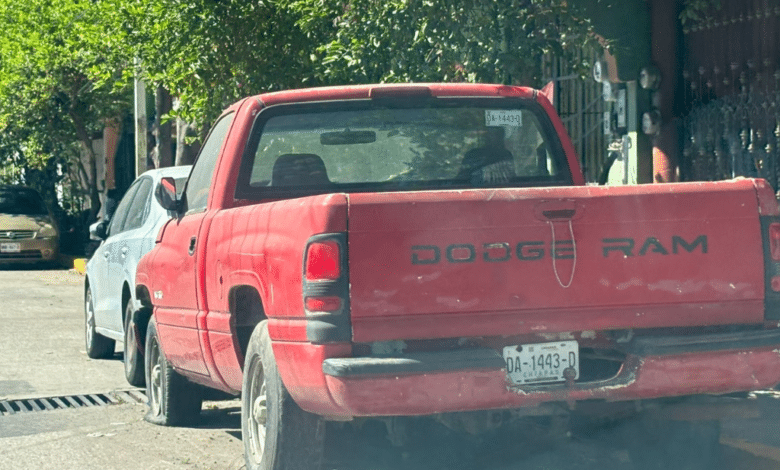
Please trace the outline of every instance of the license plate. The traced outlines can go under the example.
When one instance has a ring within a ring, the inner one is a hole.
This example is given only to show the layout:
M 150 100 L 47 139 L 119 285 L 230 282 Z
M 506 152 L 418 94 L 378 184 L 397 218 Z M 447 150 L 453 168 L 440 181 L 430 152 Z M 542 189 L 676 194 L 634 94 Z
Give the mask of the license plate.
M 18 243 L 0 243 L 0 252 L 7 253 L 19 253 L 21 250 L 21 245 Z
M 567 380 L 564 371 L 571 369 L 566 375 L 572 375 L 575 381 L 579 376 L 579 353 L 577 341 L 556 341 L 558 342 L 538 343 L 504 347 L 503 354 L 509 379 L 515 384 L 561 382 Z

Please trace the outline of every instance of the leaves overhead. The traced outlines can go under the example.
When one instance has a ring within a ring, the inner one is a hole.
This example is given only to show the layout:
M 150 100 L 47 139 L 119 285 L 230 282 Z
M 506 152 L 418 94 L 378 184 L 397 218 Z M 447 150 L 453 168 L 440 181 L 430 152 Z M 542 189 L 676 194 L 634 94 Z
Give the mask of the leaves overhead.
M 117 4 L 122 28 L 126 31 L 128 44 L 140 61 L 140 73 L 148 82 L 164 86 L 180 101 L 179 114 L 191 121 L 210 122 L 227 106 L 242 97 L 270 90 L 314 85 L 309 51 L 314 39 L 295 25 L 299 19 L 298 13 L 284 1 L 203 0 L 118 0 Z
M 126 110 L 129 102 L 125 92 L 127 85 L 117 70 L 122 68 L 121 56 L 112 54 L 116 45 L 104 39 L 104 31 L 99 24 L 103 4 L 82 0 L 73 0 L 63 3 L 43 0 L 4 0 L 0 6 L 0 98 L 0 129 L 26 128 L 30 132 L 46 131 L 62 138 L 70 135 L 75 138 L 77 124 L 73 119 L 83 122 L 89 132 L 96 129 L 92 124 Z
M 334 39 L 316 49 L 321 58 L 316 71 L 322 80 L 342 82 L 467 81 L 521 84 L 535 86 L 541 85 L 541 57 L 546 54 L 571 59 L 585 47 L 597 46 L 589 21 L 570 8 L 565 0 L 463 0 L 452 2 L 429 0 L 394 0 L 386 2 L 371 0 L 352 0 L 345 4 L 337 0 L 303 1 L 299 4 L 317 4 L 322 6 L 320 18 L 334 18 Z M 310 30 L 324 22 L 303 23 Z M 580 64 L 580 73 L 588 64 Z
M 40 185 L 45 193 L 52 193 L 54 180 L 58 177 L 57 167 L 70 171 L 72 177 L 84 183 L 83 192 L 89 196 L 94 211 L 99 206 L 92 141 L 96 133 L 101 131 L 107 119 L 122 115 L 129 107 L 128 85 L 120 73 L 125 64 L 120 43 L 107 34 L 101 23 L 111 13 L 106 2 L 85 0 L 54 1 L 50 0 L 4 0 L 0 5 L 0 141 L 0 163 L 12 162 L 15 168 L 23 168 L 26 180 L 35 179 L 34 175 L 42 175 Z M 83 153 L 90 165 L 85 166 L 80 158 Z
M 208 124 L 224 108 L 241 97 L 270 90 L 328 84 L 413 81 L 474 81 L 541 85 L 540 57 L 545 54 L 573 57 L 583 46 L 595 44 L 588 20 L 570 9 L 565 0 L 464 0 L 445 2 L 430 0 L 196 0 L 76 0 L 65 2 L 46 0 L 7 0 L 0 8 L 0 127 L 21 117 L 53 119 L 50 106 L 81 112 L 88 123 L 128 109 L 131 79 L 135 73 L 154 86 L 164 86 L 181 102 L 177 112 L 190 121 Z
M 180 104 L 175 113 L 205 129 L 226 106 L 242 97 L 271 90 L 320 85 L 379 82 L 470 81 L 541 85 L 541 58 L 544 54 L 572 58 L 584 47 L 596 44 L 588 20 L 570 8 L 565 0 L 461 0 L 445 2 L 433 0 L 75 0 L 4 0 L 0 6 L 0 127 L 4 133 L 2 140 L 15 143 L 17 149 L 37 148 L 41 155 L 73 150 L 74 141 L 86 149 L 92 136 L 110 119 L 131 112 L 132 76 L 141 76 L 150 86 L 165 86 Z
M 140 60 L 140 72 L 147 81 L 165 86 L 181 103 L 178 113 L 188 120 L 203 123 L 211 122 L 226 106 L 244 96 L 278 89 L 337 84 L 413 81 L 472 81 L 517 83 L 541 86 L 541 55 L 548 54 L 569 58 L 574 57 L 583 47 L 597 44 L 588 20 L 570 9 L 565 0 L 462 0 L 451 2 L 428 0 L 393 0 L 386 2 L 366 0 L 114 0 L 129 48 Z M 579 64 L 581 71 L 585 71 L 588 64 Z

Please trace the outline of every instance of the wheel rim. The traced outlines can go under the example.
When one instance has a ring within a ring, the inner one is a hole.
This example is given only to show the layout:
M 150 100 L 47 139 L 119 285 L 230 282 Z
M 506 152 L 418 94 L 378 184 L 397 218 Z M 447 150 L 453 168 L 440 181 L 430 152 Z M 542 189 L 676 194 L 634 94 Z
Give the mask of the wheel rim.
M 252 375 L 249 400 L 249 411 L 247 419 L 247 425 L 249 432 L 249 440 L 251 457 L 255 463 L 259 463 L 262 457 L 265 446 L 267 418 L 268 419 L 267 390 L 265 377 L 262 366 L 258 358 L 255 369 L 250 372 Z
M 163 389 L 164 385 L 163 378 L 163 368 L 162 359 L 157 341 L 154 341 L 150 353 L 150 362 L 153 366 L 150 372 L 150 382 L 149 386 L 150 392 L 150 408 L 154 416 L 161 416 L 163 412 L 162 405 Z
M 88 349 L 93 342 L 94 332 L 94 321 L 95 323 L 94 314 L 94 309 L 92 300 L 91 289 L 88 289 L 86 294 L 85 311 L 86 316 L 85 327 L 85 331 L 86 345 Z
M 132 367 L 137 361 L 137 353 L 135 329 L 134 329 L 131 320 L 132 310 L 129 303 L 126 311 L 124 347 L 124 364 L 126 375 L 128 375 Z

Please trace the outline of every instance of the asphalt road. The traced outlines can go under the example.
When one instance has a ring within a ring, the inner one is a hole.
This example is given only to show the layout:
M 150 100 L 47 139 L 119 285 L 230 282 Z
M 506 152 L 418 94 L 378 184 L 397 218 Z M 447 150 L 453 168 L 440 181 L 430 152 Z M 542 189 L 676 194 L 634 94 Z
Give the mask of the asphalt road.
M 0 470 L 79 469 L 221 469 L 232 470 L 244 468 L 238 400 L 205 403 L 201 421 L 196 426 L 183 428 L 162 428 L 142 421 L 146 406 L 136 391 L 134 400 L 115 400 L 118 404 L 98 404 L 131 389 L 124 378 L 119 344 L 113 360 L 91 360 L 86 356 L 83 340 L 83 275 L 71 270 L 0 269 L 0 412 L 4 403 L 34 403 L 41 408 L 52 400 L 32 400 L 50 398 L 69 405 L 65 397 L 103 397 L 89 406 L 65 406 L 52 410 L 0 413 L 0 466 Z M 454 469 L 505 470 L 645 470 L 632 461 L 626 443 L 636 436 L 625 426 L 583 428 L 571 434 L 546 437 L 534 427 L 521 428 L 511 435 L 497 433 L 482 439 L 470 438 L 448 432 L 431 421 L 414 421 L 417 433 L 406 447 L 391 448 L 379 423 L 375 421 L 328 425 L 325 470 L 450 470 Z M 769 390 L 750 399 L 757 410 L 756 416 L 736 415 L 722 422 L 721 470 L 780 470 L 780 395 Z M 638 438 L 652 440 L 658 436 L 643 434 Z M 655 430 L 660 435 L 669 430 Z

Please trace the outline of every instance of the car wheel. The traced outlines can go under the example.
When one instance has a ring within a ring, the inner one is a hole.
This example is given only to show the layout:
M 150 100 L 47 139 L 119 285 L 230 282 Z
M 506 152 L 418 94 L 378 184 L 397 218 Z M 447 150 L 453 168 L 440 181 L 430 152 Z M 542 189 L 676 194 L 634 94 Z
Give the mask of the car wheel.
M 85 344 L 87 356 L 93 359 L 104 359 L 113 356 L 115 347 L 115 341 L 98 334 L 95 327 L 95 313 L 92 292 L 88 286 L 85 295 Z
M 267 329 L 267 325 L 264 320 L 253 331 L 247 351 L 242 388 L 242 437 L 244 445 L 247 470 L 278 470 L 282 469 L 297 470 L 312 470 L 320 467 L 324 450 L 324 435 L 325 423 L 320 417 L 300 409 L 286 390 L 278 373 Z
M 130 385 L 140 387 L 145 385 L 143 355 L 140 348 L 140 344 L 139 340 L 140 336 L 138 326 L 134 318 L 134 311 L 132 305 L 132 301 L 128 300 L 125 308 L 124 333 L 124 367 L 126 379 Z
M 165 426 L 174 426 L 193 422 L 198 418 L 202 404 L 202 388 L 190 382 L 175 371 L 167 360 L 161 348 L 153 316 L 149 321 L 147 329 L 145 351 L 146 391 L 149 406 L 149 410 L 145 417 L 148 422 Z

